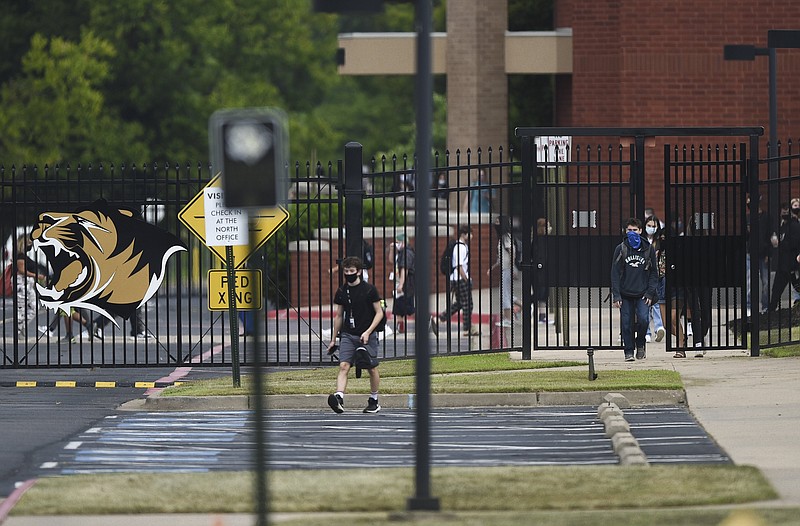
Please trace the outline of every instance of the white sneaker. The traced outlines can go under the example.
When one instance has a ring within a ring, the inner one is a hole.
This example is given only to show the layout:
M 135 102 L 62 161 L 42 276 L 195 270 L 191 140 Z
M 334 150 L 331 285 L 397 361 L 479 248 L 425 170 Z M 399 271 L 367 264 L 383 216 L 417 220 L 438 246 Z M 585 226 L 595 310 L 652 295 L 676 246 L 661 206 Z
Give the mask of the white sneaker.
M 656 331 L 656 336 L 655 341 L 657 342 L 661 342 L 664 338 L 666 334 L 665 328 L 663 327 L 659 327 Z
M 49 330 L 48 326 L 38 326 L 37 329 L 40 334 L 49 336 L 50 337 L 54 337 L 55 335 L 54 331 Z
M 692 324 L 691 322 L 687 322 L 687 326 L 686 333 L 687 336 L 691 336 L 693 335 Z
M 646 334 L 645 339 L 646 343 L 650 343 L 651 342 L 651 338 L 650 334 Z
M 697 342 L 699 343 L 695 343 L 695 345 L 696 351 L 694 357 L 699 358 L 704 357 L 705 353 L 706 355 L 706 350 L 701 347 L 703 347 L 703 343 L 701 342 Z

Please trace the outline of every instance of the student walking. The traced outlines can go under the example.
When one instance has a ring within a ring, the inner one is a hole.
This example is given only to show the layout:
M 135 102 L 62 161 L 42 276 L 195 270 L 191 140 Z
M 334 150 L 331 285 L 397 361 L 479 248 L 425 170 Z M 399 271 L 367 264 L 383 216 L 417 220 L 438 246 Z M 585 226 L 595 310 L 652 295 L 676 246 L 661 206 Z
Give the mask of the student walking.
M 452 271 L 449 277 L 450 290 L 456 299 L 449 306 L 447 310 L 431 318 L 431 330 L 438 335 L 440 322 L 444 322 L 460 310 L 462 314 L 463 326 L 463 336 L 467 337 L 479 335 L 479 331 L 471 325 L 471 319 L 473 307 L 472 286 L 469 271 L 470 262 L 469 241 L 472 235 L 470 225 L 462 225 L 459 229 L 459 238 L 453 246 L 451 258 L 451 265 Z
M 403 233 L 398 233 L 395 239 L 394 258 L 394 271 L 391 276 L 395 279 L 393 295 L 394 299 L 392 312 L 396 319 L 396 332 L 402 334 L 406 329 L 406 317 L 415 314 L 415 250 L 407 244 L 407 236 Z
M 377 413 L 381 408 L 378 401 L 378 393 L 380 378 L 377 367 L 379 363 L 377 358 L 378 344 L 376 329 L 383 318 L 383 311 L 379 294 L 374 286 L 361 280 L 362 263 L 359 257 L 347 257 L 341 262 L 346 282 L 336 291 L 334 302 L 337 308 L 333 323 L 331 340 L 328 346 L 328 354 L 336 352 L 336 339 L 339 335 L 340 342 L 338 348 L 340 365 L 337 377 L 336 391 L 328 396 L 328 404 L 335 413 L 344 413 L 344 400 L 350 368 L 357 363 L 362 368 L 361 359 L 366 358 L 370 364 L 365 367 L 369 373 L 371 393 L 363 413 Z
M 641 221 L 636 218 L 629 218 L 626 224 L 626 238 L 615 248 L 611 268 L 611 293 L 614 306 L 620 309 L 620 319 L 625 361 L 632 361 L 646 358 L 645 336 L 649 322 L 650 307 L 657 302 L 658 273 L 655 252 L 649 242 L 641 234 Z

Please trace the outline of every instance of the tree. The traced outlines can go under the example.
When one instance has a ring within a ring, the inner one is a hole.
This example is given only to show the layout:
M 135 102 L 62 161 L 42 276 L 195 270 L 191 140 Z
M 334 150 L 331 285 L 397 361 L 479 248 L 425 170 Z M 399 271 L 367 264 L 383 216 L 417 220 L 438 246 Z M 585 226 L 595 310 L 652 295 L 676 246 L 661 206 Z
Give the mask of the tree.
M 337 82 L 334 59 L 336 43 L 335 20 L 330 16 L 310 16 L 310 2 L 209 0 L 201 2 L 197 0 L 130 0 L 124 3 L 97 1 L 92 4 L 90 25 L 119 50 L 109 88 L 109 101 L 126 120 L 138 122 L 146 129 L 152 153 L 159 160 L 203 159 L 207 157 L 207 121 L 213 111 L 222 107 L 265 106 L 281 107 L 293 118 L 296 112 L 312 111 L 330 86 Z
M 52 164 L 66 161 L 85 162 L 126 159 L 125 154 L 146 155 L 147 149 L 140 139 L 142 131 L 138 125 L 121 123 L 105 105 L 105 99 L 100 87 L 109 74 L 108 60 L 113 57 L 114 51 L 110 44 L 87 31 L 77 44 L 58 37 L 50 39 L 38 34 L 33 36 L 29 50 L 22 60 L 23 75 L 4 85 L 0 91 L 0 101 L 3 111 L 0 115 L 0 129 L 5 130 L 0 139 L 3 163 Z

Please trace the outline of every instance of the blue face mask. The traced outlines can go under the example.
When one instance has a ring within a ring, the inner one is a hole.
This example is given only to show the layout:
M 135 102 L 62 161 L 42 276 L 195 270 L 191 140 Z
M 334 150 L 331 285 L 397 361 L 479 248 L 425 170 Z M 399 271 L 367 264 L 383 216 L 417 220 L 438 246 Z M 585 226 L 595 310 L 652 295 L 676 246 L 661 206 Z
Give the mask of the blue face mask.
M 632 248 L 637 249 L 641 246 L 641 238 L 639 233 L 631 231 L 629 231 L 626 233 L 630 245 Z

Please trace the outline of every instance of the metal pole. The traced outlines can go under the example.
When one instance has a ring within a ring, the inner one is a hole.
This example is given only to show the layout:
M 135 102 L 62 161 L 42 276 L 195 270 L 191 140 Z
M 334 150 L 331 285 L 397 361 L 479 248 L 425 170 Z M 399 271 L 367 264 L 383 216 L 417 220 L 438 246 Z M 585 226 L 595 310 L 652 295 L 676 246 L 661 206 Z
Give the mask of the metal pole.
M 344 161 L 345 179 L 344 185 L 346 237 L 345 242 L 345 256 L 356 256 L 363 259 L 362 249 L 363 233 L 362 217 L 363 213 L 363 201 L 364 195 L 362 175 L 362 163 L 363 159 L 362 146 L 359 142 L 348 142 L 345 146 L 345 157 Z
M 417 51 L 415 88 L 416 110 L 416 179 L 417 183 L 415 197 L 417 212 L 416 244 L 418 260 L 425 263 L 417 266 L 416 275 L 417 280 L 416 301 L 417 306 L 415 340 L 416 366 L 416 387 L 418 402 L 416 413 L 416 457 L 415 496 L 408 499 L 409 511 L 417 510 L 438 511 L 440 507 L 439 500 L 430 495 L 430 333 L 426 328 L 430 315 L 430 265 L 431 255 L 429 225 L 430 195 L 430 170 L 432 103 L 431 31 L 432 21 L 432 0 L 417 0 L 416 5 Z
M 232 374 L 233 387 L 237 388 L 241 387 L 240 372 L 239 340 L 238 331 L 238 318 L 236 300 L 236 289 L 234 259 L 233 250 L 233 246 L 226 246 L 226 261 L 228 285 L 229 313 L 229 322 L 231 342 Z
M 768 179 L 772 181 L 778 177 L 777 170 L 777 165 L 773 158 L 777 156 L 778 149 L 777 148 L 778 135 L 777 128 L 777 61 L 775 48 L 768 48 L 769 72 L 769 139 L 767 155 L 770 159 L 768 166 Z M 769 213 L 772 214 L 776 211 L 779 204 L 778 186 L 771 182 L 769 184 Z

